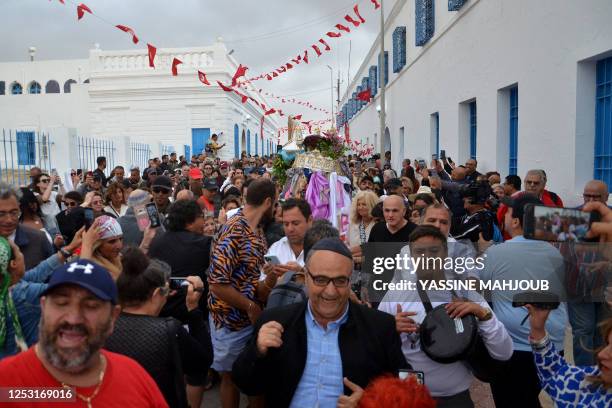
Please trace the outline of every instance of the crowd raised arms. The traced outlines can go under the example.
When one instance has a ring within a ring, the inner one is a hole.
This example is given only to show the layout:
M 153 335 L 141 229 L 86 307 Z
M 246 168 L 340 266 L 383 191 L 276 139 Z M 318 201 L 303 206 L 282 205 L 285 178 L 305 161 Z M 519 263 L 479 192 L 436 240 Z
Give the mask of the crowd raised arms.
M 225 145 L 214 134 L 202 154 L 186 158 L 175 153 L 150 159 L 146 168 L 127 164 L 108 169 L 106 158 L 98 157 L 95 169 L 71 169 L 69 180 L 62 180 L 54 169 L 30 169 L 31 185 L 0 184 L 0 387 L 12 392 L 0 395 L 0 406 L 24 406 L 53 397 L 57 406 L 201 407 L 208 392 L 224 407 L 238 407 L 248 397 L 250 407 L 472 407 L 488 398 L 498 407 L 536 407 L 546 398 L 558 406 L 610 406 L 612 402 L 612 293 L 610 287 L 612 251 L 603 243 L 612 242 L 612 210 L 607 206 L 608 186 L 599 179 L 584 184 L 582 204 L 573 208 L 564 207 L 564 198 L 548 189 L 548 180 L 557 177 L 538 168 L 527 171 L 523 177 L 480 168 L 474 158 L 462 165 L 451 160 L 401 160 L 401 169 L 391 167 L 391 152 L 366 159 L 346 154 L 335 158 L 334 172 L 313 168 L 291 168 L 286 154 L 222 160 Z M 24 394 L 20 390 L 33 387 L 75 392 Z M 477 387 L 478 382 L 489 383 L 490 388 Z

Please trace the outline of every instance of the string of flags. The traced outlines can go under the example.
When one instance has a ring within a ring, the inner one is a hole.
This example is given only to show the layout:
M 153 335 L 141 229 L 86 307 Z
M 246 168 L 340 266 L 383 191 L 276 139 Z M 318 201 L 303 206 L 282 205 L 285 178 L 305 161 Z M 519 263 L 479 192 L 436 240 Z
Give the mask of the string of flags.
M 249 68 L 240 64 L 232 78 L 231 85 L 226 85 L 220 81 L 216 81 L 217 86 L 224 91 L 238 96 L 243 104 L 250 101 L 262 110 L 261 124 L 263 128 L 265 117 L 274 114 L 285 116 L 284 112 L 280 109 L 268 106 L 249 95 L 243 93 L 239 90 L 242 86 L 247 90 L 258 93 L 277 100 L 283 103 L 293 103 L 327 114 L 331 114 L 328 110 L 315 106 L 309 102 L 275 95 L 260 89 L 246 88 L 247 84 L 264 78 L 271 80 L 291 70 L 297 65 L 310 63 L 309 50 L 314 52 L 317 57 L 321 57 L 323 53 L 331 51 L 331 47 L 326 39 L 340 38 L 366 22 L 359 10 L 359 5 L 355 5 L 353 9 L 354 15 L 346 14 L 343 22 L 339 23 L 334 26 L 337 31 L 329 31 L 303 52 L 274 71 L 251 78 L 246 80 L 246 75 Z M 117 29 L 129 34 L 133 44 L 138 44 L 140 39 L 132 28 L 126 25 L 120 24 L 112 25 Z M 85 14 L 96 15 L 85 3 L 79 3 L 76 8 L 78 22 L 84 18 Z M 155 62 L 157 47 L 147 42 L 147 53 L 150 68 L 156 69 Z M 179 76 L 179 66 L 184 63 L 174 56 L 171 65 L 171 76 Z M 310 131 L 313 126 L 319 126 L 331 122 L 331 118 L 319 121 L 301 121 Z M 205 86 L 213 86 L 204 71 L 197 70 L 198 80 Z M 368 88 L 358 95 L 358 99 L 369 101 L 372 94 Z M 379 0 L 370 0 L 376 10 L 380 8 Z M 281 132 L 286 132 L 287 128 L 281 128 L 278 133 L 280 138 Z M 301 114 L 294 117 L 298 120 L 303 119 Z M 61 4 L 66 5 L 65 0 L 58 0 Z M 354 143 L 351 148 L 356 147 Z

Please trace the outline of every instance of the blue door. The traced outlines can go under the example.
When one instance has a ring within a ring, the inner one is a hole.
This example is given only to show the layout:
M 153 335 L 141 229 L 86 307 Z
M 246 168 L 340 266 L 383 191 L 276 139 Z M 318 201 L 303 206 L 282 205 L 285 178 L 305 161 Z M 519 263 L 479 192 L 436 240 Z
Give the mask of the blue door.
M 250 130 L 247 130 L 247 144 L 246 149 L 247 155 L 249 155 L 251 154 L 250 147 L 251 137 Z
M 185 157 L 188 163 L 190 163 L 191 159 L 191 146 L 189 145 L 184 145 L 184 151 Z
M 194 154 L 199 155 L 203 153 L 205 146 L 207 142 L 210 137 L 210 128 L 196 128 L 192 130 L 192 145 Z
M 255 155 L 258 155 L 258 135 L 256 132 L 255 137 Z
M 240 151 L 239 132 L 239 128 L 237 124 L 235 124 L 234 129 L 234 152 L 235 158 L 239 158 L 240 156 Z
M 18 165 L 35 165 L 36 157 L 35 135 L 34 132 L 16 132 L 17 147 L 18 159 Z

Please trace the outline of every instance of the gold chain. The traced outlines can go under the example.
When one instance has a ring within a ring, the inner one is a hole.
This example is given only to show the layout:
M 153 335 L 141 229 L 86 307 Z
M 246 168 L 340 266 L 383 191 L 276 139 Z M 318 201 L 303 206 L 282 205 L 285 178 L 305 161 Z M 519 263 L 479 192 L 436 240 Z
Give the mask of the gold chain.
M 100 356 L 101 362 L 103 367 L 100 373 L 99 380 L 95 390 L 89 397 L 82 395 L 77 392 L 75 386 L 75 393 L 77 397 L 86 403 L 88 408 L 92 408 L 91 401 L 96 397 L 99 392 L 103 382 L 103 380 L 107 366 L 105 363 L 106 359 L 101 353 Z M 63 388 L 70 388 L 70 385 L 63 382 L 61 382 Z

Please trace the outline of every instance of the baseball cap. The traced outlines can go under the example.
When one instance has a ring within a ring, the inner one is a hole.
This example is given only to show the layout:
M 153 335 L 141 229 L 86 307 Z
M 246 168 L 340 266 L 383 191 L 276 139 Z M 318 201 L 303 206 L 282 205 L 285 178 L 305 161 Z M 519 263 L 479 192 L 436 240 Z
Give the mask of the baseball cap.
M 41 296 L 45 296 L 55 288 L 65 284 L 73 284 L 88 290 L 101 300 L 109 301 L 113 304 L 117 304 L 117 287 L 110 273 L 104 268 L 96 263 L 89 260 L 81 259 L 63 265 L 53 271 L 47 287 Z
M 539 205 L 543 205 L 542 201 L 535 196 L 527 193 L 524 193 L 513 198 L 507 196 L 502 198 L 500 201 L 507 206 L 512 209 L 512 217 L 522 220 L 524 216 L 524 209 L 525 205 L 530 204 Z
M 173 184 L 171 179 L 167 176 L 160 176 L 158 177 L 157 177 L 153 183 L 152 182 L 151 188 L 162 187 L 160 188 L 165 188 L 169 190 L 172 190 Z
M 203 187 L 208 190 L 216 190 L 218 189 L 218 185 L 216 181 L 214 179 L 210 178 L 206 179 L 205 179 L 203 183 Z
M 191 168 L 189 171 L 189 177 L 193 179 L 202 179 L 203 177 L 202 172 L 197 168 Z
M 226 161 L 221 161 L 220 164 L 220 168 L 223 169 L 224 169 L 228 168 L 228 162 Z

